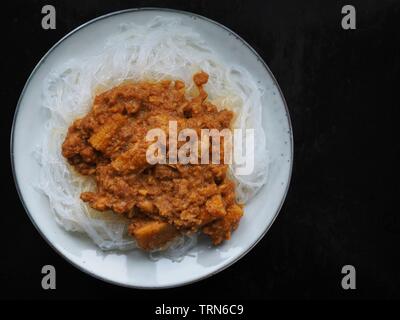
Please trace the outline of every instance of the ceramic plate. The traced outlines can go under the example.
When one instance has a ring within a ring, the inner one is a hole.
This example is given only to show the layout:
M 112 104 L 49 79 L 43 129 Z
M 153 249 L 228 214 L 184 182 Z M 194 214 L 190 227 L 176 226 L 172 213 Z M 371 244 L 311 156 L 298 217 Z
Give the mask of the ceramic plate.
M 236 262 L 254 247 L 264 236 L 276 217 L 283 203 L 289 185 L 292 165 L 293 143 L 289 114 L 283 96 L 273 75 L 259 55 L 242 39 L 227 28 L 206 18 L 186 12 L 150 8 L 148 9 L 134 9 L 112 13 L 93 20 L 77 28 L 62 39 L 46 54 L 33 71 L 23 90 L 16 110 L 11 141 L 11 158 L 17 188 L 27 213 L 35 226 L 50 245 L 67 260 L 80 269 L 95 277 L 119 285 L 140 288 L 161 288 L 178 286 L 200 280 L 215 274 Z M 137 250 L 126 252 L 102 252 L 86 237 L 67 232 L 57 225 L 45 196 L 36 190 L 34 186 L 38 178 L 39 166 L 33 156 L 34 149 L 43 138 L 46 114 L 41 111 L 41 93 L 43 80 L 52 69 L 70 58 L 80 59 L 85 56 L 96 54 L 104 45 L 105 39 L 116 32 L 120 24 L 130 22 L 143 23 L 156 16 L 180 17 L 184 24 L 189 25 L 204 37 L 212 49 L 232 63 L 240 65 L 247 69 L 264 88 L 262 119 L 271 159 L 268 182 L 245 207 L 245 214 L 238 228 L 233 234 L 232 239 L 217 247 L 211 247 L 208 242 L 201 242 L 180 262 L 173 262 L 167 259 L 149 260 L 148 255 Z

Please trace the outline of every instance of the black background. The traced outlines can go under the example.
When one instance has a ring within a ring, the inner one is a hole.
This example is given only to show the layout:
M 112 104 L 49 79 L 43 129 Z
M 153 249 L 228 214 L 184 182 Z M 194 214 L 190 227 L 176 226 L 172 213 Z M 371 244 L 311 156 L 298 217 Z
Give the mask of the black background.
M 0 237 L 0 298 L 42 298 L 46 299 L 79 298 L 151 299 L 167 301 L 172 299 L 191 300 L 217 299 L 338 298 L 343 299 L 366 298 L 400 298 L 400 222 L 398 206 L 394 204 L 400 195 L 398 175 L 399 149 L 397 126 L 399 113 L 400 1 L 308 1 L 269 0 L 261 1 L 58 1 L 13 1 L 2 2 L 1 17 L 2 30 L 1 69 L 1 139 L 2 143 Z M 137 290 L 118 287 L 93 278 L 74 268 L 50 248 L 30 222 L 18 198 L 12 177 L 9 155 L 9 140 L 13 116 L 19 95 L 32 69 L 49 48 L 69 31 L 98 16 L 121 9 L 150 6 L 175 8 L 200 14 L 226 25 L 245 39 L 265 60 L 276 77 L 287 100 L 292 120 L 295 143 L 294 167 L 290 190 L 281 212 L 265 238 L 245 257 L 223 272 L 203 281 L 180 288 L 154 291 Z M 46 264 L 55 265 L 57 272 L 57 289 L 46 291 L 41 288 L 41 267 Z M 357 289 L 344 291 L 341 287 L 341 267 L 347 264 L 355 265 L 357 272 Z M 346 4 L 355 5 L 357 12 L 357 30 L 341 29 L 341 7 Z M 57 30 L 41 29 L 41 9 L 44 4 L 53 4 L 57 12 Z

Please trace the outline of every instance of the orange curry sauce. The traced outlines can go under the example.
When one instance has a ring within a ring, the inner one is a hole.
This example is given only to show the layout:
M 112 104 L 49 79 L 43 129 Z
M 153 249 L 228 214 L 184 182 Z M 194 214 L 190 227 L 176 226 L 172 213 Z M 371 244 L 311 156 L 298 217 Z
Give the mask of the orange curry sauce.
M 160 164 L 150 165 L 146 160 L 146 150 L 149 144 L 145 139 L 147 131 L 155 127 L 167 130 L 170 119 L 177 121 L 179 130 L 190 127 L 198 132 L 202 129 L 219 129 L 230 128 L 234 114 L 227 110 L 218 111 L 216 106 L 206 100 L 207 96 L 203 86 L 208 80 L 208 74 L 199 71 L 193 78 L 198 90 L 198 95 L 190 99 L 186 98 L 184 81 L 172 81 L 125 83 L 96 96 L 91 111 L 85 116 L 75 121 L 69 128 L 68 133 L 62 146 L 62 154 L 79 174 L 94 176 L 97 184 L 97 190 L 93 192 L 83 192 L 80 198 L 96 210 L 102 211 L 111 210 L 115 213 L 126 216 L 130 221 L 128 232 L 136 239 L 139 246 L 146 251 L 164 247 L 179 234 L 200 231 L 209 236 L 215 245 L 230 238 L 231 231 L 236 229 L 243 213 L 242 206 L 236 202 L 234 182 L 227 177 L 228 166 L 224 164 Z

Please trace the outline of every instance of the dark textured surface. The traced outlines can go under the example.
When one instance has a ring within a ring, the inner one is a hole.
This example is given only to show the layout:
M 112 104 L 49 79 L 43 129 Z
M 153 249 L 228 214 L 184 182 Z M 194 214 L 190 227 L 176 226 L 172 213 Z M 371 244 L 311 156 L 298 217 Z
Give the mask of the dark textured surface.
M 400 221 L 398 208 L 394 203 L 399 193 L 398 167 L 399 147 L 397 130 L 400 53 L 400 1 L 350 1 L 357 8 L 357 30 L 346 31 L 341 28 L 341 8 L 348 1 L 287 1 L 277 0 L 253 2 L 237 1 L 112 1 L 107 2 L 91 1 L 10 1 L 2 7 L 2 38 L 1 69 L 4 82 L 0 90 L 2 103 L 1 132 L 3 151 L 1 170 L 2 203 L 8 204 L 1 213 L 0 298 L 117 298 L 154 299 L 223 298 L 227 299 L 314 298 L 400 298 Z M 117 287 L 97 280 L 74 268 L 55 253 L 41 237 L 29 220 L 17 196 L 12 178 L 8 152 L 9 137 L 13 115 L 18 97 L 32 69 L 49 48 L 64 35 L 86 21 L 108 12 L 139 6 L 169 7 L 194 12 L 218 21 L 235 31 L 253 46 L 265 60 L 278 80 L 288 103 L 294 128 L 295 154 L 293 177 L 288 196 L 280 214 L 265 238 L 245 257 L 233 266 L 212 278 L 185 287 L 159 291 L 142 291 Z M 340 287 L 341 267 L 350 263 L 357 268 L 357 291 L 345 291 Z M 41 7 L 47 3 L 55 5 L 57 12 L 57 29 L 52 31 L 41 30 Z M 41 290 L 41 266 L 51 264 L 57 268 L 57 291 Z

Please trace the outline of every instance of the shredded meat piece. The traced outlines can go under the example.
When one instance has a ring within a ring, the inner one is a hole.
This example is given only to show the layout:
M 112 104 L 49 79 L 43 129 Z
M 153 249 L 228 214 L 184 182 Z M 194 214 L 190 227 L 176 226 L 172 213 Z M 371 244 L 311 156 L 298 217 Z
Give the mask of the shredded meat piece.
M 167 132 L 169 120 L 175 120 L 179 131 L 186 128 L 194 129 L 200 138 L 200 129 L 213 129 L 222 130 L 230 127 L 234 114 L 227 110 L 218 111 L 217 107 L 206 100 L 207 94 L 203 87 L 208 82 L 208 74 L 199 71 L 193 78 L 198 90 L 198 95 L 190 99 L 185 96 L 185 85 L 181 80 L 173 81 L 124 83 L 95 97 L 91 111 L 84 117 L 75 121 L 70 127 L 62 147 L 62 154 L 79 174 L 95 176 L 98 190 L 81 193 L 81 199 L 86 202 L 93 208 L 100 211 L 111 210 L 118 214 L 126 215 L 131 221 L 128 231 L 137 241 L 139 246 L 147 251 L 163 247 L 179 234 L 201 231 L 209 236 L 215 245 L 230 238 L 232 230 L 236 229 L 243 213 L 242 206 L 235 201 L 235 185 L 227 176 L 227 164 L 160 164 L 150 165 L 146 159 L 146 151 L 150 143 L 145 138 L 148 131 L 154 128 L 160 128 Z M 179 141 L 178 147 L 184 143 Z

